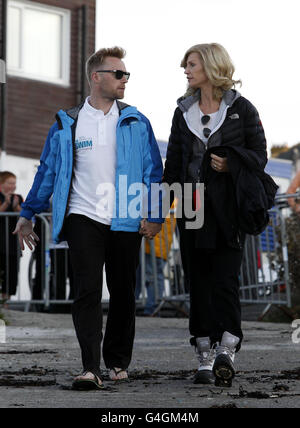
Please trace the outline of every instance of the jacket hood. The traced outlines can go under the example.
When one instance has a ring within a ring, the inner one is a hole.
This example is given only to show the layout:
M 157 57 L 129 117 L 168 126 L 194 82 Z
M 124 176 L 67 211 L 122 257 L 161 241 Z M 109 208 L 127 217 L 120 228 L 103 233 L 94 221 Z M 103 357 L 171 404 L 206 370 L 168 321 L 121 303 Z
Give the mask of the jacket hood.
M 178 105 L 182 112 L 188 127 L 197 137 L 201 139 L 201 136 L 199 132 L 199 106 L 198 102 L 201 97 L 201 93 L 200 88 L 194 95 L 186 98 L 180 99 Z M 211 136 L 217 131 L 224 122 L 227 110 L 232 106 L 236 99 L 237 99 L 241 96 L 240 93 L 235 90 L 227 90 L 224 94 L 220 104 L 216 119 L 217 127 L 212 131 Z
M 195 94 L 186 98 L 184 97 L 180 97 L 177 101 L 178 106 L 183 113 L 188 111 L 192 105 L 201 99 L 201 91 L 202 90 L 198 89 Z M 224 92 L 224 94 L 222 100 L 226 106 L 231 107 L 233 104 L 241 95 L 239 92 L 233 89 Z
M 65 110 L 66 114 L 72 118 L 72 119 L 76 120 L 78 116 L 79 112 L 82 108 L 84 104 L 84 102 L 83 102 L 78 105 L 78 106 Z M 117 101 L 117 106 L 121 115 L 121 113 L 122 110 L 128 107 L 130 107 L 128 104 L 121 102 L 118 100 Z
M 64 125 L 71 125 L 77 120 L 79 113 L 82 108 L 84 104 L 84 101 L 77 106 L 66 110 L 61 110 L 57 113 L 56 118 L 61 125 L 62 128 L 63 126 Z M 122 118 L 131 116 L 138 117 L 138 113 L 137 108 L 124 103 L 117 100 L 117 104 L 119 111 L 119 113 Z

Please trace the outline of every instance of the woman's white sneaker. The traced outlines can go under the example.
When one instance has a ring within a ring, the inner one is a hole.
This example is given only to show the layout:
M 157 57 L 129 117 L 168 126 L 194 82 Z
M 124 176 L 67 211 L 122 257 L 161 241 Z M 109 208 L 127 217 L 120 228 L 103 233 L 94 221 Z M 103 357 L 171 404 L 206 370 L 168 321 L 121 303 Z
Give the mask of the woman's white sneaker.
M 216 351 L 216 356 L 215 361 L 213 367 L 213 373 L 215 377 L 215 386 L 230 387 L 232 386 L 232 380 L 235 376 L 234 361 L 236 347 L 241 339 L 233 335 L 228 332 L 224 332 L 222 338 L 221 343 L 217 344 Z
M 212 371 L 215 359 L 216 353 L 215 349 L 211 348 L 210 341 L 210 337 L 200 337 L 195 339 L 195 350 L 197 357 L 199 361 L 199 367 L 197 372 L 194 377 L 193 384 L 212 384 L 214 381 L 213 371 Z

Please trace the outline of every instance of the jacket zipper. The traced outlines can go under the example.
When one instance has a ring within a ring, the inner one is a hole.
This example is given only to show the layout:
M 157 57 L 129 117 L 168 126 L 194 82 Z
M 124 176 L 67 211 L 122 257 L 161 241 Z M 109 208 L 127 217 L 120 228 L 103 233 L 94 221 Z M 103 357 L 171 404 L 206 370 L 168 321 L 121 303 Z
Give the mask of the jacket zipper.
M 60 233 L 60 235 L 65 225 L 65 221 L 66 221 L 69 203 L 70 199 L 72 184 L 73 179 L 75 174 L 74 175 L 75 161 L 75 146 L 74 142 L 75 138 L 75 132 L 78 118 L 76 118 L 71 126 L 71 132 L 72 136 L 71 140 L 72 150 L 72 169 L 70 181 L 70 185 L 69 185 L 67 201 L 65 211 L 64 218 L 62 226 Z

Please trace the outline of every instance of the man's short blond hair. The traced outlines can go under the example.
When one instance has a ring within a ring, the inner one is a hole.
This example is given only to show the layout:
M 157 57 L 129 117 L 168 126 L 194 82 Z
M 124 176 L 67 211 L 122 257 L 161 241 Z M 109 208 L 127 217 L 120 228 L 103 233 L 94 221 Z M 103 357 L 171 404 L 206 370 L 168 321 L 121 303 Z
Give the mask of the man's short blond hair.
M 99 50 L 92 55 L 90 57 L 87 61 L 86 64 L 86 76 L 89 83 L 90 85 L 91 81 L 91 73 L 103 65 L 104 62 L 107 57 L 113 57 L 117 58 L 122 59 L 126 56 L 126 52 L 123 48 L 116 46 L 115 47 L 109 48 L 103 48 Z

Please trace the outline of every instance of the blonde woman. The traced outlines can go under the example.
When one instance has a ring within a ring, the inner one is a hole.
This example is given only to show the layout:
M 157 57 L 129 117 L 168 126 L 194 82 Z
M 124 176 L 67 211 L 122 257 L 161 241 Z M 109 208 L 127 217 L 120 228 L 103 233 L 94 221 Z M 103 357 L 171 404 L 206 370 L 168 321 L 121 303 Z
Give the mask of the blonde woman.
M 245 232 L 256 234 L 265 227 L 268 218 L 262 186 L 258 177 L 262 175 L 267 161 L 266 142 L 263 128 L 256 108 L 233 88 L 240 82 L 233 79 L 234 67 L 226 50 L 218 43 L 194 45 L 185 54 L 181 64 L 188 82 L 188 88 L 186 94 L 178 100 L 178 106 L 175 110 L 167 153 L 164 175 L 164 181 L 170 185 L 176 182 L 183 183 L 205 183 L 204 206 L 204 224 L 201 229 L 193 230 L 185 229 L 185 219 L 178 219 L 181 243 L 181 250 L 190 287 L 190 323 L 191 343 L 195 348 L 200 364 L 193 383 L 214 383 L 218 386 L 231 386 L 235 371 L 233 364 L 235 353 L 239 350 L 243 336 L 241 328 L 241 312 L 239 296 L 239 276 Z M 250 204 L 256 207 L 253 211 Z

